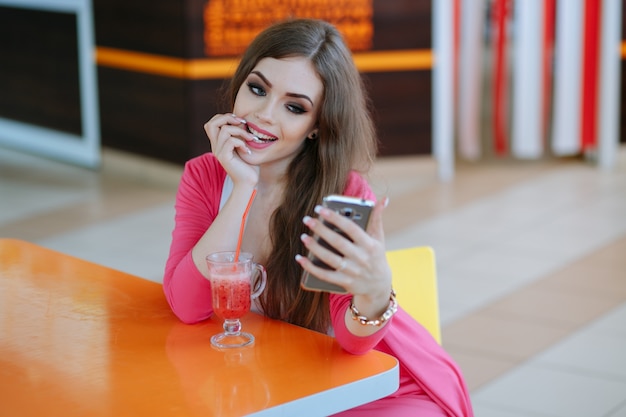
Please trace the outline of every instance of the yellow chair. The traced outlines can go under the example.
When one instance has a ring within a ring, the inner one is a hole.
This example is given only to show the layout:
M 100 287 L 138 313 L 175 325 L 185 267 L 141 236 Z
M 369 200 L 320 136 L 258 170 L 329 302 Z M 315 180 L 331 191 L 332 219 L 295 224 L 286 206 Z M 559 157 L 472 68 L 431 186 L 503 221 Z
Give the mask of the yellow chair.
M 425 327 L 441 345 L 441 336 L 436 272 L 435 255 L 432 248 L 424 246 L 425 247 L 415 247 L 397 250 L 387 251 L 387 258 L 393 274 L 393 286 L 397 294 L 397 301 L 402 308 Z

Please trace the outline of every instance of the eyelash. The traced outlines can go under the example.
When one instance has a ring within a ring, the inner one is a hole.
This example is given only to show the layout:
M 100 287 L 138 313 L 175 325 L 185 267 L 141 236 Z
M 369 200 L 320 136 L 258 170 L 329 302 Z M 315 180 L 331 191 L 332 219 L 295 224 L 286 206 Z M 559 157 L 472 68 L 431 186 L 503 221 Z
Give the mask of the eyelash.
M 266 94 L 264 89 L 260 86 L 254 83 L 250 82 L 248 82 L 247 85 L 250 91 L 254 94 L 258 96 L 265 96 Z
M 254 95 L 262 97 L 266 96 L 265 90 L 259 85 L 255 83 L 251 82 L 246 82 L 249 89 Z M 291 112 L 295 114 L 302 114 L 308 112 L 300 106 L 292 104 L 289 104 L 285 107 Z

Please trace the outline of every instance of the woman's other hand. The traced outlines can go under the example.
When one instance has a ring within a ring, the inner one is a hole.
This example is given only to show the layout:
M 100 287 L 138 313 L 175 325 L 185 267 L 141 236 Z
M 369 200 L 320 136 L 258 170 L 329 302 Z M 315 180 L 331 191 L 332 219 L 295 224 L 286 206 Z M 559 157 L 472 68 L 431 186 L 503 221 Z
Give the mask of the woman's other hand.
M 307 257 L 298 256 L 297 261 L 305 270 L 319 278 L 343 287 L 354 296 L 354 302 L 361 314 L 369 318 L 377 318 L 388 308 L 392 279 L 391 270 L 386 258 L 382 215 L 388 199 L 386 198 L 375 203 L 367 230 L 363 230 L 351 220 L 329 209 L 319 206 L 315 209 L 320 218 L 316 219 L 307 216 L 303 220 L 312 233 L 323 239 L 343 255 L 343 257 L 320 245 L 312 236 L 305 234 L 300 236 L 306 248 L 314 255 L 335 269 L 329 270 L 315 266 Z M 346 238 L 324 224 L 323 220 L 331 223 L 344 232 L 350 239 Z

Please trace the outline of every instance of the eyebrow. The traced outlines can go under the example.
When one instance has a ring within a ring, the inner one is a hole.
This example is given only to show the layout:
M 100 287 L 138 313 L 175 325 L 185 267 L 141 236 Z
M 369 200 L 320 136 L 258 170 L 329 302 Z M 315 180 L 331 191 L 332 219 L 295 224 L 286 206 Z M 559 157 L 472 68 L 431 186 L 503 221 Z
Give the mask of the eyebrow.
M 314 104 L 310 97 L 304 94 L 292 93 L 287 93 L 286 95 L 290 97 L 300 98 L 305 99 L 311 103 L 314 107 Z M 250 72 L 256 75 L 263 80 L 263 82 L 269 86 L 270 88 L 273 86 L 272 84 L 261 72 L 257 71 Z

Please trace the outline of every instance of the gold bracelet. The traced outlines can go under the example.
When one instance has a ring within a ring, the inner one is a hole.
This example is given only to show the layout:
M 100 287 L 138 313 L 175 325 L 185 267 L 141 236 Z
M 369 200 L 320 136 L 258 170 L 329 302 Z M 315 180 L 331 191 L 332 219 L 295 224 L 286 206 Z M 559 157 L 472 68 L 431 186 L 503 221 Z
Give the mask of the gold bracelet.
M 361 315 L 361 314 L 354 304 L 354 299 L 352 299 L 350 304 L 350 308 L 352 319 L 358 321 L 362 325 L 376 326 L 378 327 L 387 321 L 397 312 L 398 306 L 396 299 L 396 295 L 395 290 L 391 289 L 389 304 L 387 309 L 378 319 L 370 320 L 366 317 Z

